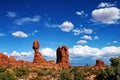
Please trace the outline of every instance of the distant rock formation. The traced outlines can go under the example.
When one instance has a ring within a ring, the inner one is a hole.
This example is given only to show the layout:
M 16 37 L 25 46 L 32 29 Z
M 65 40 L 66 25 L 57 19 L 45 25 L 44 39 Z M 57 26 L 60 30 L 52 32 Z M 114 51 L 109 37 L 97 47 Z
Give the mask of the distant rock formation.
M 11 64 L 15 66 L 17 65 L 17 61 L 14 56 L 9 56 L 8 60 L 8 64 Z
M 40 46 L 38 41 L 36 39 L 33 44 L 33 48 L 35 52 L 34 57 L 33 63 L 42 63 L 46 61 L 47 60 L 43 59 L 41 53 L 39 52 L 39 48 Z
M 101 60 L 96 60 L 96 65 L 95 66 L 101 67 L 105 67 L 105 65 L 103 61 Z
M 69 54 L 67 46 L 60 46 L 57 50 L 57 58 L 56 63 L 61 66 L 70 66 L 69 59 Z
M 7 65 L 8 63 L 8 56 L 6 54 L 0 53 L 0 65 Z

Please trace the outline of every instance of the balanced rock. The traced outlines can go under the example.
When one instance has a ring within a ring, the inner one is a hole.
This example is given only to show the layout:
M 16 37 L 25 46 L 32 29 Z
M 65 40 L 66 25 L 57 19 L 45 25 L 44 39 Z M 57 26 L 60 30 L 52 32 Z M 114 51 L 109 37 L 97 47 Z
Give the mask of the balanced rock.
M 69 54 L 67 46 L 60 46 L 57 50 L 57 58 L 56 63 L 60 66 L 70 66 L 69 59 Z
M 101 67 L 105 67 L 105 65 L 103 61 L 101 60 L 96 60 L 96 65 L 95 66 Z
M 34 57 L 33 63 L 41 63 L 46 61 L 47 60 L 43 59 L 41 53 L 39 51 L 39 43 L 36 39 L 33 44 L 33 48 L 35 52 Z

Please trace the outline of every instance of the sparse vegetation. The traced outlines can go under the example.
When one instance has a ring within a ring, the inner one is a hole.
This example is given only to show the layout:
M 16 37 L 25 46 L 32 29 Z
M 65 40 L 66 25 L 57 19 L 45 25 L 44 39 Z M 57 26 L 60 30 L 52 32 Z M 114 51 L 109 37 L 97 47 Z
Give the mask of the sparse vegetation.
M 6 68 L 1 66 L 0 67 L 0 73 L 2 73 L 6 71 Z
M 43 68 L 43 69 L 37 71 L 39 77 L 40 76 L 45 76 L 53 74 L 52 73 L 50 69 Z
M 102 69 L 100 74 L 98 74 L 95 78 L 95 80 L 120 80 L 120 57 L 116 58 L 112 58 L 110 59 L 111 63 L 111 66 L 107 66 L 106 69 Z
M 21 67 L 19 68 L 15 68 L 14 71 L 17 77 L 21 77 L 22 76 L 30 74 L 29 73 L 29 69 L 25 67 Z
M 1 66 L 0 69 L 0 80 L 15 80 L 15 78 L 13 74 L 14 73 L 12 73 L 4 67 Z

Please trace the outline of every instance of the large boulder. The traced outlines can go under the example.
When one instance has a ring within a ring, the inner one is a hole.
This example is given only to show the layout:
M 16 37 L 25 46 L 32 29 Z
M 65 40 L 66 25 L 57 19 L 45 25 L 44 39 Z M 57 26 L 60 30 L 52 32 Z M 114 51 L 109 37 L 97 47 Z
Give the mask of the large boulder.
M 60 66 L 70 66 L 69 59 L 69 54 L 67 46 L 60 46 L 57 50 L 57 58 L 56 63 Z
M 38 40 L 35 40 L 33 44 L 33 48 L 34 50 L 37 49 L 38 50 L 40 46 Z

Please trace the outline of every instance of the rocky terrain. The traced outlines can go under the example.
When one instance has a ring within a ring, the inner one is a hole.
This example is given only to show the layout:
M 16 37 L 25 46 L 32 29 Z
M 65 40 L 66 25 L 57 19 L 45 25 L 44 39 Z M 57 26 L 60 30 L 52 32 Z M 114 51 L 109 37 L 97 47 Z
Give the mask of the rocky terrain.
M 17 68 L 25 67 L 29 69 L 31 72 L 29 76 L 26 77 L 32 76 L 34 77 L 27 79 L 28 78 L 24 79 L 21 80 L 34 80 L 35 77 L 36 79 L 36 72 L 33 71 L 37 70 L 40 71 L 42 68 L 44 73 L 44 68 L 46 72 L 47 70 L 45 69 L 49 69 L 52 70 L 53 74 L 54 77 L 56 74 L 56 77 L 58 73 L 59 74 L 58 72 L 62 71 L 60 70 L 65 70 L 62 68 L 67 68 L 69 71 L 68 72 L 73 70 L 74 68 L 74 67 L 70 65 L 69 57 L 69 53 L 68 48 L 67 46 L 61 46 L 57 48 L 56 53 L 56 63 L 54 63 L 54 60 L 47 61 L 47 60 L 43 58 L 40 51 L 39 52 L 40 45 L 38 41 L 36 39 L 33 43 L 33 47 L 32 47 L 34 50 L 34 57 L 33 62 L 31 62 L 23 60 L 16 60 L 14 56 L 9 56 L 5 54 L 1 53 L 0 54 L 0 66 L 7 67 L 11 70 L 12 68 L 12 71 Z M 98 69 L 97 70 L 101 67 L 101 68 L 105 68 L 105 65 L 103 61 L 101 60 L 96 60 L 96 64 L 93 66 L 81 66 L 83 67 L 78 66 L 78 68 L 79 68 L 78 70 L 79 72 L 79 69 L 81 70 L 90 69 L 94 70 Z M 58 78 L 54 78 L 56 79 L 47 79 L 48 80 L 58 80 Z M 47 78 L 41 79 L 43 78 L 39 79 L 41 78 L 37 79 L 38 80 L 47 80 L 45 79 Z M 19 80 L 19 77 L 17 77 L 15 78 Z M 90 71 L 86 72 L 86 74 L 90 73 L 88 72 Z M 90 79 L 90 78 L 87 80 L 92 80 L 94 79 Z M 51 76 L 47 76 L 48 78 Z M 37 76 L 39 73 L 38 71 Z M 96 76 L 94 75 L 93 75 L 91 76 Z M 90 75 L 89 77 L 91 77 Z M 58 76 L 59 78 L 59 75 Z

